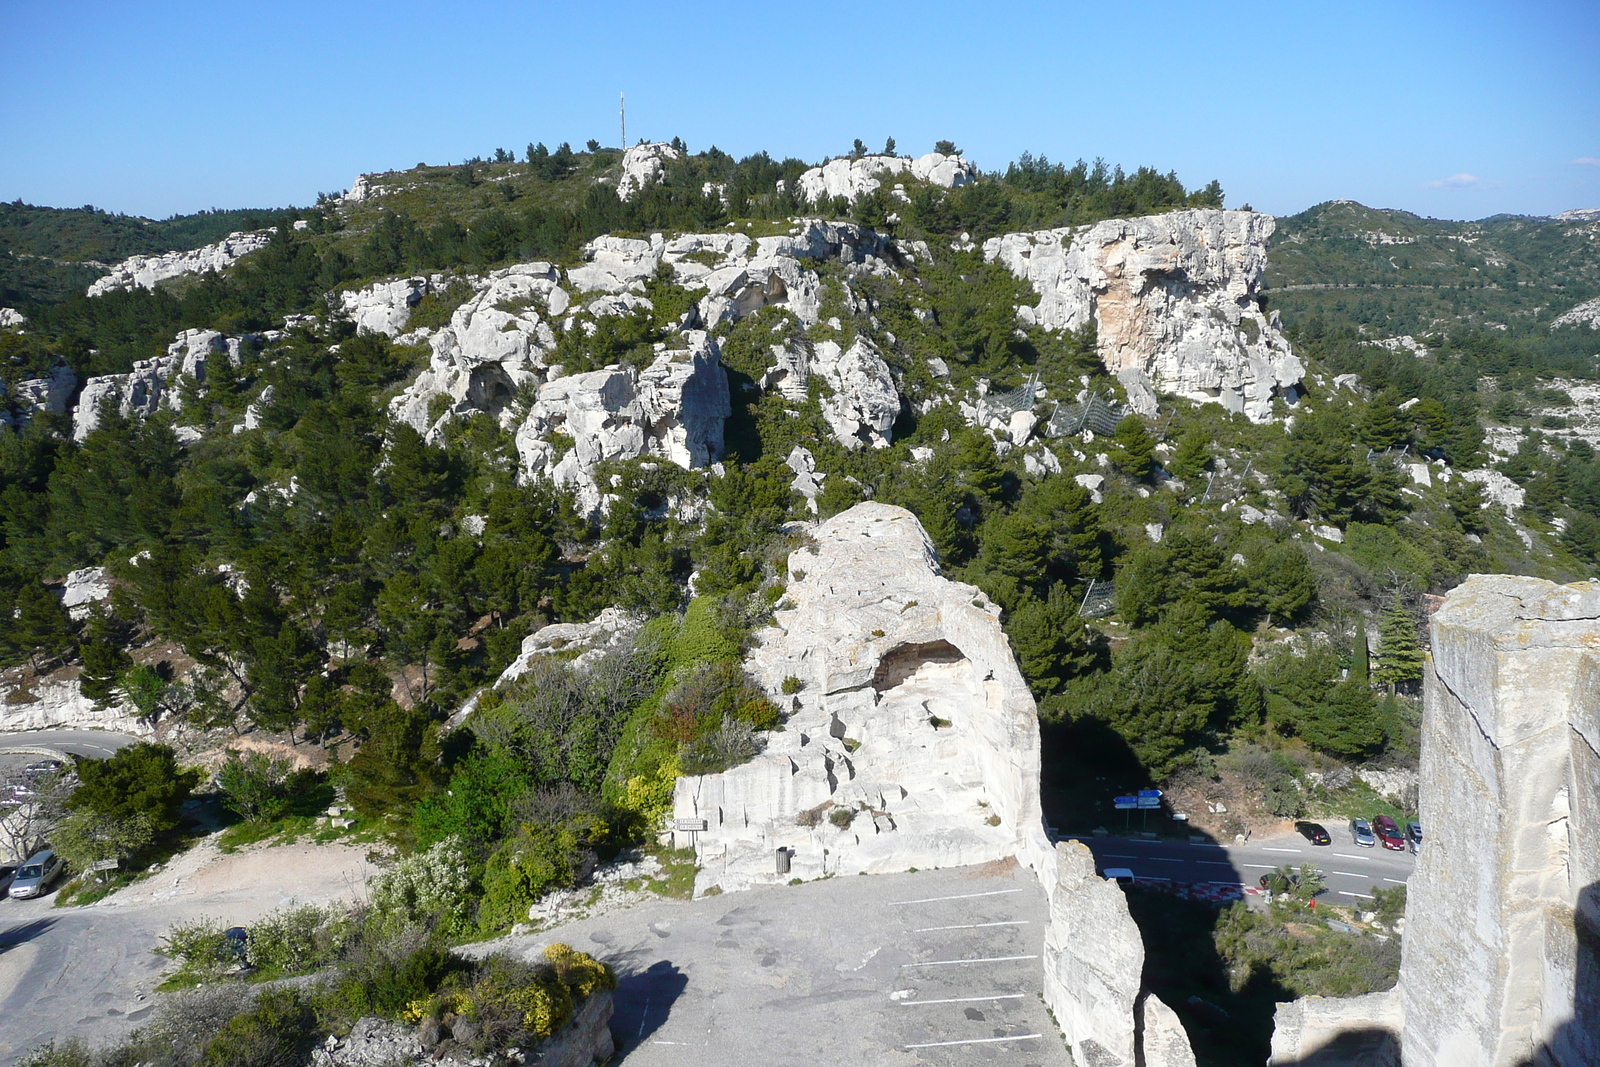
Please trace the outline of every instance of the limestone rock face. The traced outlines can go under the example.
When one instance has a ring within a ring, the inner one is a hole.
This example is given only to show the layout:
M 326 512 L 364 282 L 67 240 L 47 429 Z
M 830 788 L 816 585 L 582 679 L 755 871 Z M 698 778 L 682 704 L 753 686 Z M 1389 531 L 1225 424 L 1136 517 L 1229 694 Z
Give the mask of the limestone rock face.
M 339 311 L 355 325 L 358 333 L 376 333 L 392 339 L 404 332 L 412 310 L 441 278 L 434 276 L 405 278 L 381 281 L 357 290 L 347 290 L 338 293 L 337 303 Z
M 618 181 L 617 193 L 620 199 L 628 201 L 645 189 L 659 182 L 663 175 L 666 163 L 676 161 L 680 156 L 678 150 L 666 143 L 648 143 L 626 148 L 621 161 L 621 175 Z
M 74 620 L 82 620 L 88 616 L 93 605 L 106 600 L 111 596 L 112 586 L 109 574 L 104 567 L 88 567 L 72 571 L 66 577 L 62 597 L 62 604 Z
M 621 364 L 594 371 L 557 378 L 544 384 L 515 437 L 524 477 L 544 476 L 577 492 L 581 506 L 592 512 L 602 505 L 602 491 L 594 480 L 594 468 L 602 461 L 656 455 L 687 469 L 706 466 L 720 458 L 723 447 L 723 423 L 731 412 L 726 376 L 721 367 L 716 342 L 701 330 L 685 333 L 686 349 L 662 352 L 643 371 Z M 560 434 L 572 442 L 563 452 L 551 439 Z
M 901 400 L 889 368 L 871 341 L 858 336 L 847 350 L 830 340 L 817 344 L 809 360 L 809 370 L 820 375 L 833 393 L 822 401 L 822 412 L 837 440 L 847 448 L 859 448 L 864 442 L 876 448 L 888 447 L 892 440 L 892 427 L 900 412 Z
M 1056 331 L 1096 324 L 1100 359 L 1123 382 L 1135 411 L 1155 413 L 1157 391 L 1177 394 L 1199 402 L 1212 401 L 1261 423 L 1271 417 L 1273 397 L 1293 399 L 1305 371 L 1272 317 L 1259 310 L 1258 293 L 1274 219 L 1268 215 L 1242 211 L 1190 210 L 1138 218 L 1107 220 L 1092 226 L 1009 234 L 984 242 L 985 259 L 1001 262 L 1041 294 L 1038 306 L 1019 308 L 1019 318 Z
M 6 732 L 58 728 L 95 728 L 142 736 L 154 735 L 154 727 L 139 717 L 138 709 L 130 703 L 121 703 L 108 707 L 98 707 L 96 702 L 83 694 L 78 679 L 45 679 L 32 683 L 25 689 L 0 686 L 0 731 Z
M 0 412 L 0 424 L 24 426 L 30 421 L 33 414 L 40 411 L 63 415 L 79 381 L 71 367 L 64 362 L 58 362 L 51 369 L 47 377 L 20 381 L 15 384 L 12 396 L 8 398 L 0 391 L 0 402 L 10 399 L 16 413 Z
M 441 419 L 479 410 L 501 418 L 523 384 L 542 380 L 548 354 L 555 346 L 555 335 L 539 309 L 556 315 L 567 308 L 566 294 L 558 287 L 555 269 L 548 262 L 532 262 L 504 268 L 473 282 L 476 294 L 453 312 L 450 324 L 429 338 L 432 354 L 428 368 L 390 402 L 391 415 L 426 434 L 435 429 L 430 417 L 435 397 L 444 396 L 450 400 Z
M 868 501 L 814 528 L 812 545 L 790 555 L 787 599 L 796 606 L 776 612 L 774 626 L 762 631 L 745 667 L 790 714 L 784 730 L 766 735 L 766 749 L 751 762 L 719 774 L 681 777 L 675 786 L 674 813 L 680 819 L 705 819 L 708 829 L 692 836 L 699 864 L 696 893 L 829 875 L 969 864 L 1012 856 L 1038 868 L 1051 862 L 1038 801 L 1039 737 L 1034 705 L 999 624 L 999 612 L 976 588 L 940 577 L 933 545 L 915 517 L 904 509 Z M 778 848 L 790 849 L 791 873 L 776 873 Z M 781 692 L 791 675 L 803 684 L 797 696 Z
M 587 623 L 552 624 L 541 628 L 523 639 L 519 656 L 509 664 L 496 681 L 497 686 L 513 681 L 525 674 L 538 656 L 562 653 L 581 652 L 572 663 L 580 669 L 600 658 L 608 651 L 623 644 L 637 632 L 642 622 L 639 617 L 616 608 L 606 608 L 593 620 Z
M 1400 1067 L 1399 1035 L 1401 1030 L 1400 999 L 1397 989 L 1349 998 L 1306 997 L 1277 1004 L 1268 1067 L 1299 1067 L 1313 1063 L 1337 1067 Z
M 947 156 L 936 152 L 914 159 L 885 155 L 869 155 L 858 159 L 838 158 L 804 172 L 798 180 L 798 189 L 803 199 L 814 204 L 820 200 L 841 197 L 853 201 L 876 190 L 882 177 L 909 173 L 917 179 L 946 188 L 960 187 L 976 179 L 976 166 L 960 156 Z
M 244 256 L 265 247 L 271 237 L 272 230 L 253 232 L 235 232 L 217 243 L 189 251 L 167 253 L 154 256 L 136 255 L 113 266 L 107 275 L 95 281 L 86 291 L 92 297 L 112 291 L 137 288 L 154 289 L 160 282 L 185 275 L 226 270 Z
M 26 315 L 10 307 L 0 307 L 0 328 L 19 328 L 25 325 L 27 321 Z
M 171 388 L 162 390 L 162 404 L 173 411 L 181 410 L 183 402 L 181 389 L 176 388 L 183 377 L 190 377 L 201 387 L 206 383 L 208 363 L 218 358 L 236 364 L 240 351 L 240 339 L 226 337 L 218 331 L 191 329 L 180 332 L 172 344 L 168 346 L 166 360 L 162 370 Z
M 136 361 L 130 373 L 93 377 L 87 380 L 73 415 L 73 436 L 75 441 L 82 442 L 99 426 L 100 406 L 108 400 L 115 405 L 124 418 L 144 418 L 156 412 L 159 408 L 168 377 L 174 365 L 170 357 L 159 357 L 155 359 Z
M 1552 329 L 1567 326 L 1587 326 L 1591 329 L 1600 329 L 1600 296 L 1580 303 L 1550 322 Z
M 1079 841 L 1067 841 L 1055 845 L 1050 917 L 1045 939 L 1043 995 L 1070 1046 L 1075 1062 L 1103 1067 L 1191 1067 L 1196 1062 L 1186 1034 L 1175 1014 L 1155 994 L 1142 990 L 1143 944 L 1121 888 L 1097 874 L 1093 853 Z
M 1570 1067 L 1600 1063 L 1600 586 L 1588 583 L 1563 586 L 1526 576 L 1475 575 L 1451 592 L 1432 618 L 1432 656 L 1426 672 L 1420 770 L 1420 814 L 1428 836 L 1410 883 L 1400 982 L 1404 1018 L 1403 1051 L 1407 1067 L 1486 1067 L 1534 1062 Z

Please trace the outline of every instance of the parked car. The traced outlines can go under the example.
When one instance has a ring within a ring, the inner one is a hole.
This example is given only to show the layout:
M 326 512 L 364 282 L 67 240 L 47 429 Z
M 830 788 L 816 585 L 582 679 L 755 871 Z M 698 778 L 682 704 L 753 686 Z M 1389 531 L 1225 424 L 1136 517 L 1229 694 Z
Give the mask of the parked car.
M 1385 849 L 1399 851 L 1405 851 L 1406 845 L 1398 826 L 1392 818 L 1386 815 L 1379 815 L 1374 818 L 1372 825 L 1379 840 Z
M 1421 821 L 1411 821 L 1406 824 L 1406 837 L 1408 846 L 1411 853 L 1415 854 L 1419 853 L 1423 838 Z
M 21 899 L 42 896 L 65 871 L 65 864 L 53 851 L 43 850 L 36 853 L 17 868 L 9 889 L 9 894 L 12 898 Z
M 1331 837 L 1327 830 L 1320 823 L 1302 821 L 1295 824 L 1296 830 L 1304 836 L 1312 845 L 1325 846 L 1331 844 Z
M 1130 887 L 1134 884 L 1134 874 L 1130 868 L 1104 868 L 1103 877 L 1108 881 L 1113 881 L 1123 888 Z
M 1375 847 L 1377 840 L 1370 824 L 1364 819 L 1357 818 L 1350 821 L 1349 828 L 1354 844 L 1365 847 Z

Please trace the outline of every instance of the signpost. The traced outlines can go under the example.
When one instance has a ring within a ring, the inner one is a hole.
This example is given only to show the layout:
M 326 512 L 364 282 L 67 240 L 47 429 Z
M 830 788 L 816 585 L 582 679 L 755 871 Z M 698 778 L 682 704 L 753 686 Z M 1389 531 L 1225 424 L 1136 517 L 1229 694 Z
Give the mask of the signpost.
M 1137 807 L 1141 812 L 1141 830 L 1143 831 L 1147 824 L 1147 811 L 1152 810 L 1159 810 L 1161 806 L 1162 791 L 1158 789 L 1143 789 L 1138 791 L 1137 798 Z
M 1114 806 L 1115 810 L 1120 810 L 1131 811 L 1137 807 L 1137 797 L 1133 796 L 1119 796 L 1114 798 Z M 1125 830 L 1129 828 L 1131 816 L 1125 816 Z

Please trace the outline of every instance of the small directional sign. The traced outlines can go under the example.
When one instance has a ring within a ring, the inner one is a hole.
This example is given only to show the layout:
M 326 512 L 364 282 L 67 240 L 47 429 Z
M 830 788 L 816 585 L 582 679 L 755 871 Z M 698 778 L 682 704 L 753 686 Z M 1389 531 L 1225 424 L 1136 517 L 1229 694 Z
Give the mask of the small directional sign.
M 1157 809 L 1161 808 L 1161 802 L 1159 797 L 1153 797 L 1141 796 L 1137 798 L 1137 808 L 1146 810 Z
M 1137 808 L 1138 804 L 1138 798 L 1133 796 L 1120 796 L 1114 798 L 1114 806 L 1116 810 L 1131 810 Z
M 1137 796 L 1142 799 L 1158 799 L 1164 795 L 1160 789 L 1144 789 L 1137 792 Z
M 675 819 L 675 829 L 680 832 L 705 832 L 708 828 L 708 820 L 702 818 L 696 819 L 692 818 L 686 819 Z

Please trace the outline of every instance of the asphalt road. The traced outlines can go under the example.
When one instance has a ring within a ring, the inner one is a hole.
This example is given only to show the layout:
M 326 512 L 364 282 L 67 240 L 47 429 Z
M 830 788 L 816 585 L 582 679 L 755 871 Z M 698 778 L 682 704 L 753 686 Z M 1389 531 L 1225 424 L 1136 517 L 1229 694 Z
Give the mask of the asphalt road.
M 1315 847 L 1298 834 L 1255 840 L 1242 845 L 1196 844 L 1167 840 L 1155 841 L 1121 838 L 1079 838 L 1092 849 L 1102 870 L 1107 867 L 1130 868 L 1137 878 L 1165 878 L 1184 883 L 1231 882 L 1254 887 L 1262 875 L 1286 864 L 1295 867 L 1308 863 L 1324 872 L 1328 887 L 1325 898 L 1348 905 L 1370 897 L 1373 887 L 1388 888 L 1405 884 L 1414 869 L 1415 857 L 1407 852 L 1355 846 L 1341 826 L 1329 826 L 1332 845 Z
M 107 758 L 123 747 L 136 743 L 139 739 L 131 736 L 108 731 L 88 730 L 39 730 L 0 734 L 0 753 L 13 746 L 52 748 L 88 758 Z

